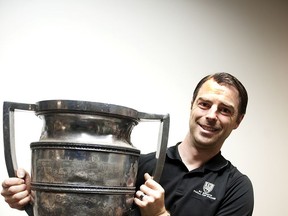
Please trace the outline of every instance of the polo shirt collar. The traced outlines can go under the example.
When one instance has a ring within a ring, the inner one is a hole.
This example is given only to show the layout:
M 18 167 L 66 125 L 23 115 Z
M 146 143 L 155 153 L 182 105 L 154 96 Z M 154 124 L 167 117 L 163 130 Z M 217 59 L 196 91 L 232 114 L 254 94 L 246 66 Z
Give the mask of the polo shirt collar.
M 199 169 L 204 171 L 206 169 L 213 171 L 219 171 L 228 165 L 229 162 L 222 156 L 221 151 L 213 157 L 205 164 L 201 167 L 199 167 Z M 175 145 L 175 146 L 170 147 L 167 152 L 168 159 L 169 158 L 173 160 L 177 160 L 182 162 L 182 160 L 178 151 L 178 145 L 182 142 L 180 142 Z

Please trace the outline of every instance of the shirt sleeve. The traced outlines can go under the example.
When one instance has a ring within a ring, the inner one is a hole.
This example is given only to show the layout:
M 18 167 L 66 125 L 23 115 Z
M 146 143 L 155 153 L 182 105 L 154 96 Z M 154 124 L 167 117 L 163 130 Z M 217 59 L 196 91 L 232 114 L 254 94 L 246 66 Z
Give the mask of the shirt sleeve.
M 253 187 L 251 182 L 249 178 L 245 175 L 242 175 L 236 179 L 232 182 L 229 185 L 226 191 L 225 197 L 221 203 L 217 212 L 215 216 L 252 216 L 254 205 L 254 196 Z

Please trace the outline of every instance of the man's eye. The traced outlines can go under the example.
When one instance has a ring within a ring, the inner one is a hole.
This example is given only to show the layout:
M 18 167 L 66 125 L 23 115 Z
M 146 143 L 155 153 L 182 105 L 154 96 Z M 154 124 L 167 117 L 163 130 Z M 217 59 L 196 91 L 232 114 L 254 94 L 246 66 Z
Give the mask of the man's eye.
M 220 111 L 222 114 L 227 115 L 231 115 L 232 113 L 232 111 L 230 109 L 226 108 L 221 108 Z
M 205 109 L 209 108 L 210 107 L 209 103 L 204 102 L 200 102 L 198 105 L 200 108 Z

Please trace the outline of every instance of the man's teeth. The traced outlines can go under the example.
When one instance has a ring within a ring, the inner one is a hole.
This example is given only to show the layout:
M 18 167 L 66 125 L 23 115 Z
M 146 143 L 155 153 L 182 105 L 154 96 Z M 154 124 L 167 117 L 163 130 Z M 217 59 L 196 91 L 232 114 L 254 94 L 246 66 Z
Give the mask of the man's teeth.
M 213 132 L 217 130 L 217 129 L 211 127 L 203 126 L 202 127 L 202 128 L 208 131 L 212 131 Z

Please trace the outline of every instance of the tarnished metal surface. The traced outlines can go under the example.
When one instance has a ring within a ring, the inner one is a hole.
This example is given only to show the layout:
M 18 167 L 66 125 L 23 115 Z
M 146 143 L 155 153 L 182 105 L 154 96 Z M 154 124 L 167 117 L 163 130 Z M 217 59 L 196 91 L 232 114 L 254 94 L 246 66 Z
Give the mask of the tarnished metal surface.
M 130 208 L 133 202 L 133 193 L 123 195 L 107 194 L 80 193 L 54 193 L 37 190 L 35 196 L 36 197 L 35 202 L 38 204 L 34 206 L 34 215 L 56 216 L 60 216 L 64 215 L 71 216 L 126 216 L 130 215 Z
M 138 156 L 139 152 L 121 148 L 107 148 L 107 146 L 89 145 L 69 144 L 62 143 L 58 144 L 44 143 L 31 143 L 32 155 L 32 189 L 35 195 L 34 206 L 34 210 L 35 214 L 40 216 L 49 215 L 68 215 L 82 216 L 97 215 L 128 215 L 132 204 L 135 191 L 134 185 L 138 164 Z
M 45 113 L 38 116 L 43 120 L 43 126 L 41 134 L 40 141 L 59 142 L 87 143 L 94 144 L 102 144 L 116 146 L 123 146 L 128 148 L 132 148 L 131 143 L 130 137 L 133 127 L 139 122 L 135 119 L 103 116 L 99 115 L 82 114 L 66 113 Z
M 101 145 L 74 144 L 68 143 L 39 143 L 31 143 L 32 155 L 32 182 L 50 183 L 59 184 L 72 184 L 80 186 L 88 186 L 93 185 L 110 186 L 114 187 L 118 186 L 127 187 L 133 185 L 137 171 L 138 163 L 139 151 L 122 148 L 114 148 Z
M 4 102 L 3 114 L 4 144 L 6 164 L 9 176 L 14 176 L 17 163 L 14 148 L 14 109 L 32 111 L 44 121 L 39 141 L 31 143 L 30 147 L 32 152 L 32 164 L 31 173 L 32 179 L 31 186 L 34 199 L 33 210 L 28 205 L 26 211 L 28 215 L 43 216 L 69 216 L 73 215 L 78 216 L 100 215 L 123 216 L 129 215 L 135 191 L 135 184 L 138 167 L 138 160 L 141 152 L 133 146 L 130 139 L 131 132 L 140 120 L 154 120 L 161 121 L 158 148 L 156 155 L 157 162 L 155 172 L 156 181 L 160 179 L 163 167 L 168 139 L 169 123 L 169 115 L 164 115 L 141 113 L 129 108 L 116 105 L 82 101 L 60 100 L 52 100 L 48 101 L 41 101 L 35 104 L 24 104 L 9 102 Z
M 140 151 L 134 148 L 131 143 L 130 138 L 131 131 L 137 123 L 135 119 L 120 117 L 111 117 L 98 115 L 66 113 L 56 113 L 46 112 L 38 114 L 43 121 L 43 126 L 40 141 L 31 143 L 32 157 L 32 189 L 35 193 L 34 211 L 37 216 L 52 215 L 70 215 L 121 215 L 128 214 L 135 191 L 135 182 L 137 173 Z

